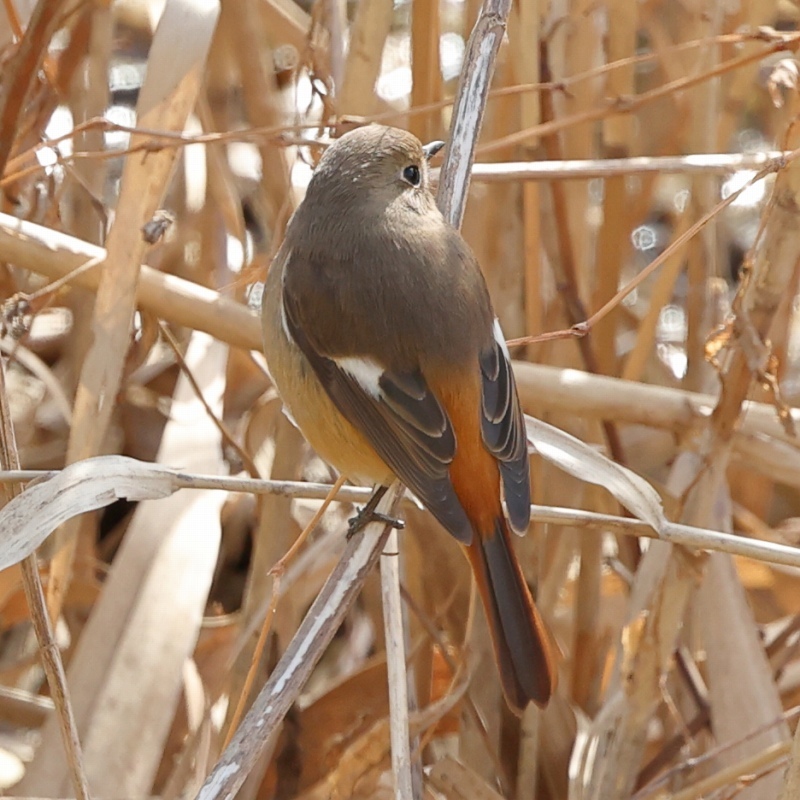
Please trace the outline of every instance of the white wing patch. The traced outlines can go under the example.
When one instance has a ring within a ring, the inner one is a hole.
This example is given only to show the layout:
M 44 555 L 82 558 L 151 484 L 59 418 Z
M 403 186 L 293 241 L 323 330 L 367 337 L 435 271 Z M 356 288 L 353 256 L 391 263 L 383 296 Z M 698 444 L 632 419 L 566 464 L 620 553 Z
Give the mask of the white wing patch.
M 295 344 L 294 340 L 291 334 L 288 323 L 285 306 L 283 301 L 281 298 L 280 306 L 280 310 L 281 326 L 284 334 L 290 343 Z
M 343 357 L 333 359 L 339 368 L 353 378 L 364 391 L 377 400 L 381 395 L 379 380 L 385 370 L 372 359 L 359 357 Z
M 280 307 L 280 319 L 283 332 L 286 337 L 291 344 L 296 344 L 291 334 L 288 322 L 285 305 L 285 299 L 284 286 L 286 275 L 285 266 L 291 256 L 291 251 L 289 251 L 284 258 L 283 263 L 283 271 L 281 275 L 280 290 L 281 290 Z
M 494 318 L 493 331 L 494 337 L 506 357 L 510 361 L 511 359 L 510 354 L 498 319 Z

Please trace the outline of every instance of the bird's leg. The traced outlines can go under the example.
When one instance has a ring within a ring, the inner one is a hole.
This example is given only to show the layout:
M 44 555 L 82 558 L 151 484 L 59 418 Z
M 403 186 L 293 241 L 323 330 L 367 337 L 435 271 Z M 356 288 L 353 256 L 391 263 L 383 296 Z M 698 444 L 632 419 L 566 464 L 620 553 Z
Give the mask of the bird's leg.
M 368 524 L 372 522 L 382 522 L 400 530 L 404 529 L 405 525 L 403 521 L 385 514 L 376 511 L 377 506 L 380 501 L 387 491 L 388 487 L 380 485 L 376 487 L 372 495 L 363 508 L 361 508 L 355 516 L 349 519 L 349 524 L 347 534 L 347 538 L 349 539 L 364 528 Z

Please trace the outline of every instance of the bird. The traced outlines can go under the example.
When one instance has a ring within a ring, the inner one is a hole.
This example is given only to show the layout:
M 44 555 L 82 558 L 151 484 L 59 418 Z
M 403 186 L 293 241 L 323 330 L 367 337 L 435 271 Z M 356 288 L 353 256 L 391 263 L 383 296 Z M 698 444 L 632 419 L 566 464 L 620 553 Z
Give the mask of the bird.
M 422 144 L 415 135 L 400 129 L 372 124 L 347 132 L 328 147 L 319 161 L 269 269 L 263 292 L 262 314 L 266 363 L 288 414 L 317 454 L 353 482 L 388 487 L 398 478 L 463 547 L 470 562 L 489 625 L 503 693 L 510 709 L 519 716 L 531 701 L 543 708 L 556 688 L 555 648 L 531 595 L 512 544 L 512 535 L 527 532 L 530 520 L 530 486 L 526 431 L 508 351 L 479 263 L 461 234 L 444 219 L 431 192 L 428 161 L 445 143 Z

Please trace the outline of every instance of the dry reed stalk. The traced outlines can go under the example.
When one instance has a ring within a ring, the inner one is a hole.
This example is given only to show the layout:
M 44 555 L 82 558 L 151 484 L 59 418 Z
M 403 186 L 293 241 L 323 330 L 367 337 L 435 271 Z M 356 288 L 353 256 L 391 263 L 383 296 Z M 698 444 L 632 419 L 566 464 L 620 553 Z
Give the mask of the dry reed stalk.
M 237 731 L 232 741 L 208 777 L 197 796 L 198 800 L 212 800 L 231 796 L 240 788 L 258 760 L 260 753 L 276 732 L 277 728 L 335 633 L 366 575 L 376 563 L 390 531 L 389 525 L 371 524 L 362 532 L 351 538 L 342 557 L 309 611 L 297 633 Z M 399 494 L 395 487 L 380 504 L 378 510 L 393 515 Z
M 752 88 L 758 79 L 759 64 L 755 63 L 739 69 L 731 75 L 724 89 L 725 95 L 719 117 L 715 122 L 717 141 L 726 144 L 733 139 L 737 130 L 737 121 L 746 111 L 753 98 Z M 754 31 L 769 25 L 771 20 L 774 20 L 778 9 L 778 0 L 765 0 L 765 2 L 745 3 L 740 7 L 737 21 L 740 28 L 747 28 Z M 744 43 L 741 51 L 747 53 L 755 46 L 751 43 Z
M 237 180 L 233 174 L 225 146 L 210 142 L 203 150 L 207 162 L 209 199 L 214 201 L 204 203 L 204 210 L 210 205 L 220 213 L 226 230 L 239 241 L 244 252 L 247 245 L 247 234 L 239 188 L 237 184 Z M 211 88 L 207 84 L 208 78 L 198 99 L 195 110 L 200 124 L 204 131 L 211 131 L 218 127 L 217 116 L 211 102 Z M 214 39 L 209 55 L 209 72 L 213 73 L 211 62 L 212 58 L 224 58 L 219 54 L 225 37 L 219 36 Z
M 438 102 L 442 95 L 442 85 L 439 46 L 441 29 L 439 4 L 438 0 L 418 0 L 412 5 L 411 26 L 411 55 L 412 83 L 410 101 L 413 108 Z M 409 127 L 423 142 L 431 141 L 439 135 L 441 125 L 434 114 L 412 116 Z
M 550 736 L 549 731 L 545 731 L 543 712 L 532 704 L 525 710 L 520 727 L 520 742 L 517 761 L 517 776 L 515 788 L 517 800 L 535 800 L 539 781 L 539 755 L 543 736 Z
M 579 543 L 580 570 L 576 585 L 574 617 L 574 638 L 572 648 L 574 662 L 572 665 L 570 695 L 580 708 L 593 716 L 602 705 L 603 688 L 601 679 L 608 643 L 605 639 L 607 632 L 602 624 L 602 589 L 604 554 L 604 538 L 600 536 L 593 539 L 582 536 Z M 590 486 L 584 495 L 584 504 L 601 513 L 612 514 L 618 511 L 618 506 L 608 494 Z
M 74 416 L 67 456 L 68 464 L 100 452 L 114 409 L 114 400 L 120 387 L 141 265 L 147 245 L 141 233 L 141 227 L 153 217 L 164 195 L 177 155 L 174 151 L 164 150 L 157 153 L 129 157 L 124 165 L 115 219 L 107 237 L 105 267 L 100 278 L 92 325 L 93 340 L 83 364 L 76 394 Z M 137 106 L 137 119 L 146 127 L 182 131 L 198 94 L 203 67 L 219 11 L 214 0 L 207 1 L 195 7 L 176 2 L 162 18 L 153 40 L 148 78 L 143 86 Z M 59 533 L 54 544 L 58 552 L 52 564 L 48 589 L 48 606 L 54 618 L 58 617 L 69 583 L 77 542 L 78 531 L 88 529 L 73 523 Z M 191 47 L 175 48 L 186 34 L 191 34 Z
M 586 224 L 589 201 L 588 184 L 571 182 L 563 184 L 551 184 L 557 225 L 563 234 L 559 244 L 561 263 L 555 267 L 562 270 L 573 296 L 567 299 L 567 318 L 575 319 L 575 302 L 585 306 L 590 297 L 591 251 L 594 243 L 592 233 Z M 560 27 L 550 38 L 547 50 L 553 73 L 548 78 L 586 72 L 596 61 L 602 51 L 603 44 L 599 30 L 590 11 L 592 0 L 573 0 L 569 10 L 569 23 Z M 576 123 L 561 129 L 560 135 L 547 137 L 544 142 L 548 157 L 589 158 L 595 155 L 593 125 Z M 545 121 L 579 116 L 594 106 L 597 94 L 597 87 L 594 81 L 586 81 L 575 85 L 568 95 L 548 97 L 547 115 Z M 591 371 L 596 371 L 597 358 L 595 354 L 587 362 Z M 565 249 L 564 236 L 570 238 L 570 247 Z M 587 360 L 587 352 L 582 351 L 582 357 Z
M 175 276 L 165 274 L 142 264 L 135 294 L 140 307 L 167 321 L 208 333 L 233 346 L 259 350 L 261 337 L 259 318 L 251 310 L 211 289 Z M 96 290 L 101 277 L 97 268 L 107 257 L 106 250 L 54 230 L 18 219 L 6 214 L 0 214 L 0 254 L 9 262 L 57 280 L 68 279 L 75 271 L 74 284 Z
M 672 173 L 712 173 L 724 176 L 738 170 L 758 170 L 772 163 L 780 163 L 787 153 L 773 152 L 703 154 L 680 156 L 640 156 L 617 158 L 577 159 L 546 161 L 532 161 L 477 163 L 473 166 L 472 181 L 478 183 L 517 181 L 574 180 L 621 177 L 651 173 L 663 174 Z M 433 170 L 432 177 L 437 180 L 437 171 Z
M 400 544 L 397 529 L 391 529 L 380 560 L 381 589 L 389 690 L 391 754 L 396 800 L 422 800 L 422 776 L 418 760 L 413 757 L 409 718 L 409 712 L 417 706 L 409 692 L 410 686 L 406 660 L 407 628 L 404 618 L 401 594 L 401 573 Z
M 615 295 L 620 282 L 622 267 L 630 253 L 630 233 L 635 219 L 624 177 L 606 179 L 604 183 L 602 222 L 598 236 L 593 274 L 586 276 L 592 309 L 599 309 Z M 623 98 L 634 95 L 634 70 L 630 60 L 635 54 L 637 26 L 637 4 L 628 0 L 612 0 L 607 11 L 616 20 L 608 32 L 606 43 L 606 59 L 610 62 L 628 62 L 628 66 L 614 71 L 607 76 L 606 96 Z M 621 314 L 617 311 L 607 316 L 594 332 L 595 346 L 600 370 L 603 374 L 618 375 L 617 341 Z M 628 157 L 639 145 L 634 136 L 633 118 L 616 116 L 603 121 L 603 138 L 604 154 L 616 158 Z
M 53 625 L 49 616 L 35 551 L 21 560 L 22 581 L 41 658 L 54 704 L 55 723 L 59 733 L 59 745 L 63 750 L 68 769 L 71 786 L 79 800 L 90 800 L 90 792 L 77 725 L 75 719 L 65 672 L 55 636 Z M 2 437 L 0 460 L 5 468 L 18 469 L 20 465 L 7 393 L 5 364 L 0 359 L 0 433 Z M 4 486 L 3 491 L 5 503 L 21 493 L 18 486 Z
M 10 33 L 13 38 L 17 40 L 21 40 L 24 34 L 23 25 L 17 10 L 11 0 L 4 0 L 3 4 L 10 31 L 3 31 L 3 44 L 6 45 L 6 34 Z
M 74 122 L 79 124 L 105 114 L 110 102 L 108 81 L 112 43 L 112 14 L 110 8 L 92 10 L 86 9 L 78 24 L 88 29 L 86 37 L 86 57 L 69 86 L 69 106 Z M 87 242 L 99 244 L 103 241 L 108 222 L 103 203 L 108 172 L 106 161 L 77 161 L 68 168 L 65 182 L 63 212 L 65 227 Z M 92 328 L 94 297 L 90 292 L 77 291 L 67 293 L 66 303 L 73 316 L 74 324 L 63 365 L 67 375 L 67 388 L 70 398 L 74 398 L 81 371 L 93 338 Z M 93 544 L 83 537 L 75 545 L 75 562 L 78 566 L 78 580 L 88 579 L 95 556 Z M 103 131 L 95 127 L 87 127 L 74 138 L 74 147 L 101 153 L 105 150 Z M 61 602 L 54 599 L 48 584 L 48 595 L 51 611 L 56 612 Z M 55 570 L 56 586 L 59 579 L 58 565 Z M 72 579 L 66 576 L 65 583 Z
M 70 108 L 74 121 L 81 122 L 104 115 L 110 101 L 108 82 L 112 41 L 112 16 L 110 7 L 91 13 L 87 8 L 78 24 L 88 26 L 85 61 L 70 84 Z M 88 241 L 97 244 L 103 240 L 108 220 L 100 210 L 103 206 L 107 174 L 105 161 L 95 164 L 83 161 L 75 163 L 68 172 L 72 180 L 68 182 L 64 216 L 67 227 Z M 69 393 L 72 398 L 92 341 L 93 296 L 86 292 L 70 293 L 68 302 L 75 321 L 71 346 L 64 364 L 70 377 Z M 73 563 L 77 565 L 77 580 L 90 580 L 95 556 L 94 543 L 84 536 L 76 540 L 72 565 L 65 557 L 57 557 L 51 568 L 52 579 L 48 584 L 48 606 L 54 619 L 58 617 L 61 600 L 55 596 L 59 586 L 65 591 L 73 576 L 69 574 Z M 101 152 L 105 149 L 102 131 L 89 127 L 75 141 L 76 147 Z M 74 536 L 79 528 L 78 524 L 70 526 Z
M 541 206 L 540 187 L 527 183 L 523 184 L 522 209 L 523 242 L 522 249 L 523 265 L 523 294 L 524 330 L 529 335 L 535 335 L 543 331 L 544 282 L 541 241 Z M 538 0 L 515 5 L 512 11 L 509 36 L 514 64 L 514 76 L 518 83 L 536 85 L 540 80 L 540 44 L 543 9 Z M 529 93 L 520 98 L 520 124 L 525 128 L 535 127 L 541 120 L 540 98 L 537 94 Z M 532 136 L 525 146 L 525 156 L 534 161 L 539 143 L 538 138 Z M 527 791 L 534 791 L 535 781 L 529 779 Z M 476 165 L 472 172 L 473 181 L 476 176 Z
M 74 124 L 80 124 L 104 115 L 110 103 L 108 80 L 112 45 L 112 14 L 110 8 L 99 8 L 86 15 L 90 28 L 86 59 L 72 84 L 69 99 L 71 112 Z M 71 183 L 70 200 L 65 204 L 64 221 L 68 229 L 80 238 L 97 245 L 102 243 L 106 221 L 98 210 L 102 207 L 107 170 L 104 162 L 78 161 L 71 166 L 70 175 L 75 177 Z M 105 150 L 103 131 L 96 127 L 89 127 L 77 134 L 74 140 L 74 149 L 101 153 Z M 89 315 L 78 314 L 75 319 L 86 322 Z M 76 375 L 80 370 L 77 363 Z
M 325 0 L 322 13 L 324 20 L 324 25 L 328 33 L 328 59 L 331 79 L 334 87 L 338 88 L 342 83 L 344 76 L 344 57 L 345 43 L 344 38 L 347 21 L 346 16 L 346 5 L 338 0 Z
M 266 71 L 267 63 L 271 63 L 271 51 L 264 46 L 264 31 L 259 6 L 251 0 L 236 0 L 222 6 L 226 33 L 230 38 L 231 48 L 237 63 L 246 116 L 249 123 L 258 127 L 271 127 L 280 124 L 283 117 L 275 77 Z M 278 223 L 284 214 L 287 202 L 290 210 L 295 206 L 291 188 L 288 165 L 283 151 L 268 142 L 259 145 L 261 160 L 261 179 L 260 186 L 265 195 L 267 220 L 274 235 L 279 233 Z
M 374 113 L 376 104 L 375 85 L 380 73 L 383 50 L 391 27 L 393 15 L 393 4 L 391 0 L 373 0 L 358 4 L 353 22 L 350 27 L 350 41 L 345 62 L 344 77 L 337 98 L 337 109 L 340 114 L 364 116 Z
M 719 220 L 715 217 L 709 221 L 688 249 L 687 277 L 689 282 L 686 301 L 687 331 L 686 349 L 687 367 L 684 382 L 687 388 L 699 391 L 709 388 L 715 376 L 705 357 L 706 332 L 719 324 L 713 305 L 708 303 L 708 294 L 713 280 L 722 272 L 722 253 Z M 717 77 L 692 89 L 687 99 L 690 123 L 685 130 L 684 138 L 685 146 L 692 152 L 712 152 L 717 148 L 715 123 L 718 117 L 721 91 L 721 78 Z M 718 195 L 717 183 L 712 176 L 695 175 L 691 187 L 692 216 L 700 216 L 713 206 Z M 689 24 L 692 32 L 707 32 L 710 23 L 714 33 L 719 33 L 725 13 L 718 7 L 710 11 L 708 20 L 695 15 Z M 718 63 L 718 47 L 712 46 L 701 52 L 690 68 L 696 72 L 709 71 Z

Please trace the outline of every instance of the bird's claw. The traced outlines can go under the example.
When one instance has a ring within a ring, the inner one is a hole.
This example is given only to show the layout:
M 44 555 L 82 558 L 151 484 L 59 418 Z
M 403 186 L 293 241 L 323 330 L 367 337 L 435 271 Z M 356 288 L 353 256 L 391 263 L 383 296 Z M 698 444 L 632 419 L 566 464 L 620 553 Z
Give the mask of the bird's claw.
M 402 530 L 406 527 L 404 521 L 386 514 L 376 511 L 367 504 L 353 517 L 348 520 L 349 524 L 347 534 L 348 540 L 363 529 L 369 524 L 373 522 L 380 522 L 389 525 L 398 530 Z

